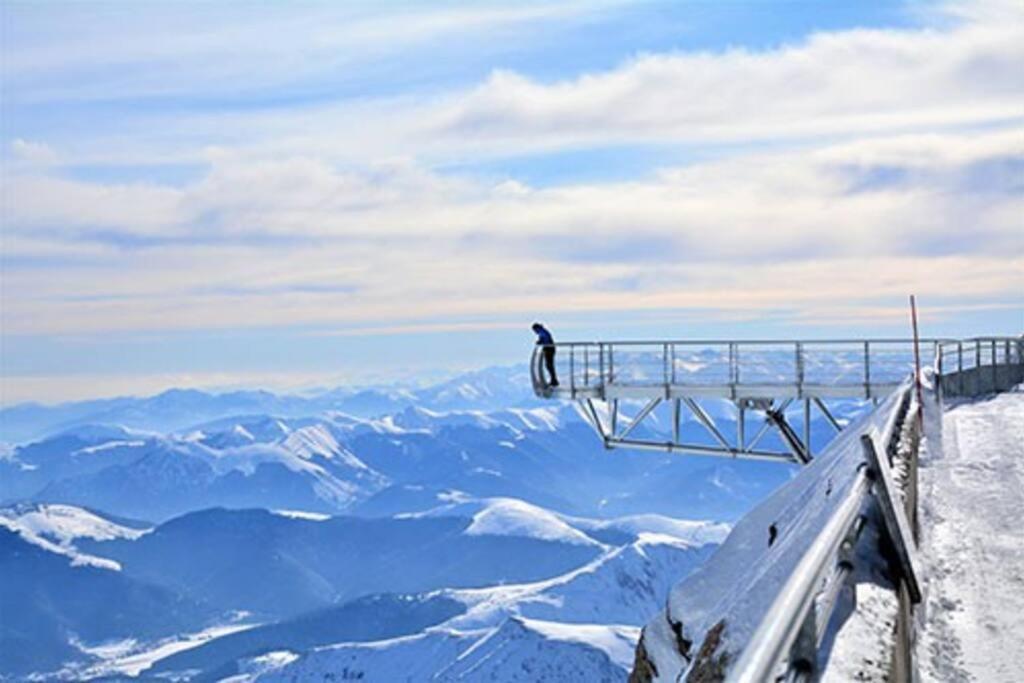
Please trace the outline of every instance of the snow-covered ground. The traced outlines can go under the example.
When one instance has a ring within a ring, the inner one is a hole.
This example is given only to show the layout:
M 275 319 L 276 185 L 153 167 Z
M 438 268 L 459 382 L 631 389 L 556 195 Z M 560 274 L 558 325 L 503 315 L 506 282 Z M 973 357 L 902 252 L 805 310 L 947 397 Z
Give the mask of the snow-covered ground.
M 1024 681 L 1024 526 L 1020 523 L 1024 504 L 1024 391 L 1019 390 L 949 407 L 944 415 L 941 448 L 932 443 L 921 464 L 920 479 L 923 551 L 928 580 L 923 629 L 919 633 L 917 656 L 922 681 L 1005 683 Z
M 82 671 L 73 667 L 62 673 L 71 679 L 90 679 L 103 676 L 122 676 L 135 677 L 152 666 L 157 661 L 173 654 L 197 647 L 214 639 L 254 627 L 256 623 L 238 623 L 211 627 L 197 633 L 187 634 L 153 643 L 140 644 L 131 639 L 91 647 L 78 645 L 83 651 L 100 659 L 98 663 L 89 666 Z

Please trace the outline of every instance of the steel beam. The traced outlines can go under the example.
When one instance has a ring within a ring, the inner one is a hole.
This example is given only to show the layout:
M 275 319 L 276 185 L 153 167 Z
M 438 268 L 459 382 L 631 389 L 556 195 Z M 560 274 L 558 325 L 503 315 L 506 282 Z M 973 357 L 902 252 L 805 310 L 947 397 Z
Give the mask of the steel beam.
M 640 424 L 661 402 L 662 398 L 655 398 L 650 401 L 641 409 L 622 433 L 614 438 L 624 438 L 630 434 L 636 426 Z

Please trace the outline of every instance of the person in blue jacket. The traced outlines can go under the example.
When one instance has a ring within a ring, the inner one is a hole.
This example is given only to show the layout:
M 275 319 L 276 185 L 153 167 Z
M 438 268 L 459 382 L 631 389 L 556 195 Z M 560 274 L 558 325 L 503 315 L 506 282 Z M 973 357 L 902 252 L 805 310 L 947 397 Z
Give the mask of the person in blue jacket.
M 555 365 L 555 354 L 556 350 L 554 340 L 550 332 L 540 322 L 536 322 L 532 325 L 532 329 L 537 336 L 537 344 L 542 346 L 545 366 L 551 378 L 550 386 L 555 387 L 559 386 L 556 374 Z

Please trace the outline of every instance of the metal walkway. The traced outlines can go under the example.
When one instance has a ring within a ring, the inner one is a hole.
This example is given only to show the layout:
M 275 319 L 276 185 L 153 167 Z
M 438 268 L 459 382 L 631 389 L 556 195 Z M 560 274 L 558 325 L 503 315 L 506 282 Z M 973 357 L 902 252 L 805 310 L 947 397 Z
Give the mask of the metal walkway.
M 539 397 L 579 401 L 581 411 L 607 447 L 647 448 L 674 452 L 806 463 L 813 459 L 812 421 L 816 412 L 838 432 L 842 426 L 829 409 L 828 400 L 843 399 L 877 400 L 894 392 L 914 369 L 915 356 L 913 339 L 838 339 L 834 340 L 757 340 L 561 342 L 548 347 L 536 346 L 530 363 L 534 390 Z M 1020 365 L 1024 352 L 1024 341 L 1017 337 L 990 337 L 965 340 L 929 339 L 920 340 L 920 366 L 959 371 L 985 366 Z M 700 401 L 713 398 L 727 399 L 734 409 L 735 434 L 725 434 Z M 684 413 L 702 426 L 710 443 L 683 442 L 680 423 Z M 667 403 L 671 412 L 668 430 L 654 428 L 650 416 Z M 545 368 L 545 352 L 553 348 L 558 385 L 553 385 Z M 784 448 L 758 447 L 769 433 L 775 433 Z M 801 419 L 803 428 L 798 431 L 791 422 Z

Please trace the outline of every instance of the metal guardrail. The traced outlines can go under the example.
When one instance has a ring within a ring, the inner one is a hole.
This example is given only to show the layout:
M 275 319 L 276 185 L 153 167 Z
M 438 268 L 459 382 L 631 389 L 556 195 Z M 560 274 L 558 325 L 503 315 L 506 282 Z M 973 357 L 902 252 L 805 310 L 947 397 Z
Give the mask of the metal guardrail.
M 941 389 L 946 396 L 974 396 L 990 392 L 1004 390 L 1024 381 L 1024 337 L 980 337 L 963 340 L 940 342 L 935 361 L 935 372 L 941 379 Z
M 582 398 L 638 397 L 655 388 L 675 388 L 693 395 L 702 392 L 739 398 L 758 396 L 843 396 L 877 398 L 890 394 L 914 367 L 913 339 L 871 339 L 781 340 L 700 340 L 581 342 L 559 342 L 548 347 L 536 346 L 531 363 L 533 386 L 537 395 L 547 397 Z M 922 361 L 929 362 L 941 355 L 943 345 L 955 342 L 945 339 L 927 339 L 921 341 L 926 354 Z M 551 385 L 544 366 L 544 348 L 555 349 L 554 363 L 559 382 L 558 387 Z
M 803 398 L 807 396 L 881 398 L 893 392 L 914 367 L 914 343 L 912 339 L 877 338 L 867 339 L 783 340 L 641 340 L 601 342 L 575 341 L 535 347 L 531 363 L 533 387 L 537 396 L 565 398 L 641 398 L 658 389 L 691 395 L 718 395 L 736 398 L 766 396 Z M 967 339 L 928 338 L 920 340 L 923 365 L 934 365 L 940 374 L 983 366 L 1024 363 L 1024 339 L 1017 337 L 983 337 Z M 552 385 L 545 369 L 544 350 L 553 348 L 558 387 Z
M 913 430 L 921 428 L 912 386 L 908 380 L 903 386 L 881 434 L 861 434 L 864 460 L 844 498 L 836 507 L 787 580 L 747 644 L 727 679 L 731 683 L 759 683 L 776 680 L 795 681 L 813 680 L 816 674 L 817 654 L 838 599 L 839 591 L 852 570 L 853 548 L 865 523 L 864 506 L 870 492 L 875 494 L 902 573 L 901 582 L 905 582 L 914 603 L 920 599 L 915 558 L 916 544 L 905 507 L 901 504 L 889 467 L 888 455 L 896 449 L 902 425 L 908 425 Z
M 864 523 L 863 508 L 870 490 L 874 492 L 901 573 L 895 578 L 899 605 L 892 673 L 896 681 L 913 681 L 913 627 L 912 606 L 922 599 L 917 570 L 917 460 L 923 422 L 917 398 L 909 381 L 900 390 L 900 396 L 881 435 L 861 434 L 865 458 L 853 484 L 800 561 L 757 628 L 727 680 L 731 683 L 757 683 L 777 679 L 781 669 L 784 681 L 811 681 L 816 675 L 817 653 L 834 608 L 839 589 L 851 571 L 852 549 Z M 983 337 L 937 343 L 932 369 L 942 391 L 956 390 L 962 395 L 975 395 L 1007 388 L 1024 380 L 1024 337 Z M 909 462 L 901 489 L 891 472 L 889 458 L 901 448 Z

